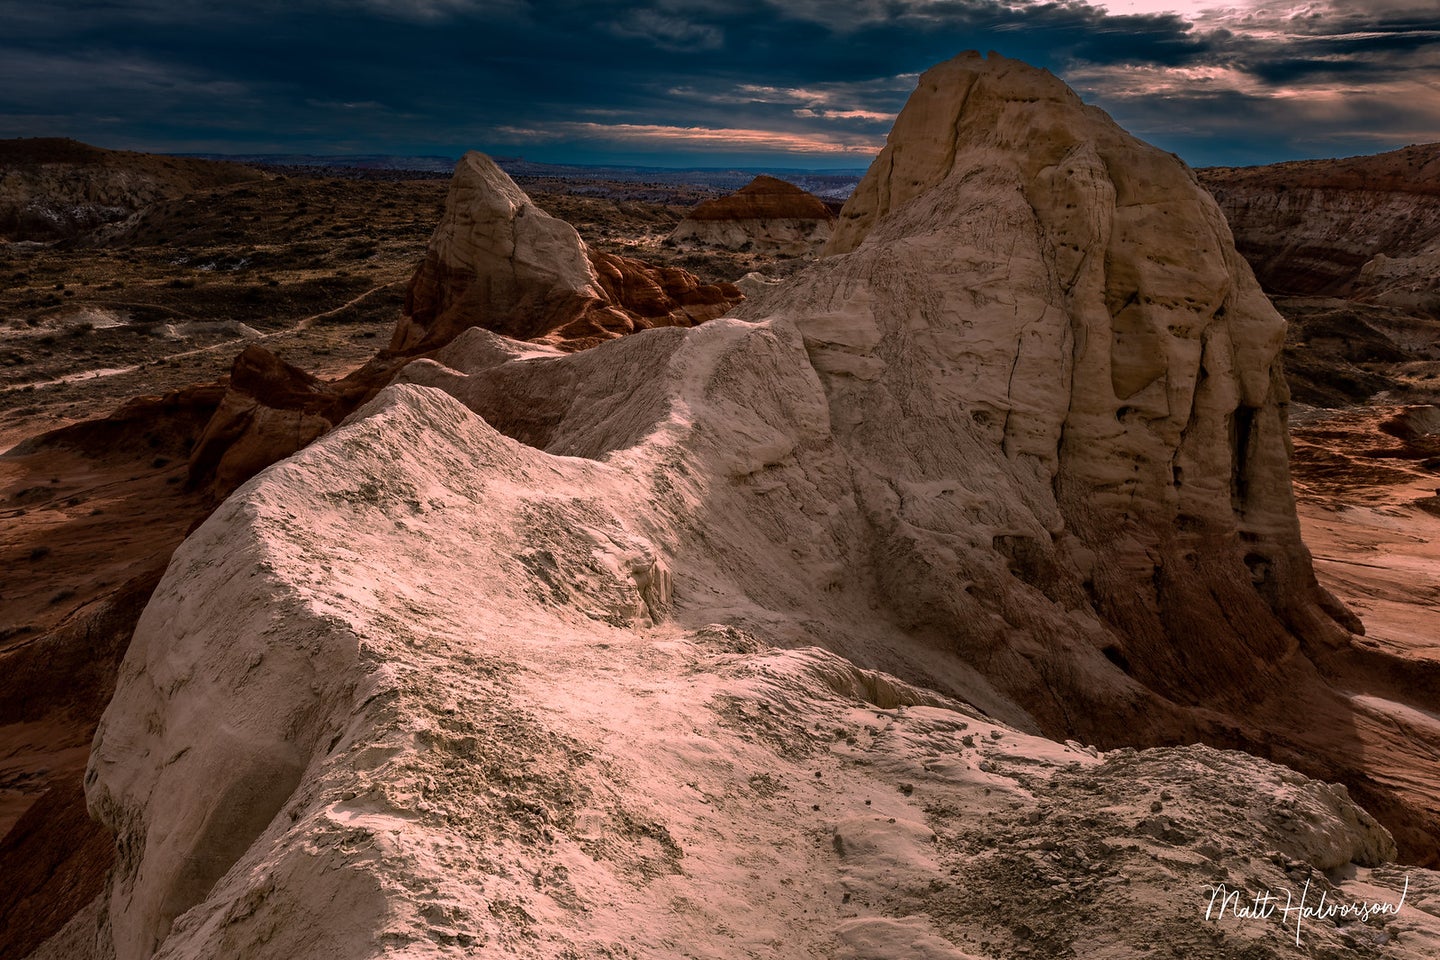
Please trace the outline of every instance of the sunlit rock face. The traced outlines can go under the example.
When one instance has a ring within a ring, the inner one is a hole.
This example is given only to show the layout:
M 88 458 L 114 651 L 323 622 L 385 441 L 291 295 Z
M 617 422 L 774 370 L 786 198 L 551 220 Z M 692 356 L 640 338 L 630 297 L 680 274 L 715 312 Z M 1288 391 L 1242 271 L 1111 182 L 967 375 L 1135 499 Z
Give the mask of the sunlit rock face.
M 764 305 L 799 327 L 828 391 L 836 423 L 873 479 L 876 500 L 869 511 L 903 546 L 905 580 L 946 581 L 939 568 L 967 589 L 945 591 L 924 608 L 980 649 L 1018 650 L 1046 633 L 1089 642 L 1150 689 L 1181 701 L 1238 704 L 1276 677 L 1249 664 L 1288 657 L 1296 632 L 1331 633 L 1298 531 L 1287 469 L 1286 388 L 1279 362 L 1284 326 L 1234 248 L 1217 205 L 1178 159 L 1133 138 L 1047 73 L 1013 61 L 968 55 L 928 71 L 845 210 L 823 265 Z M 905 496 L 905 485 L 953 483 L 948 496 Z

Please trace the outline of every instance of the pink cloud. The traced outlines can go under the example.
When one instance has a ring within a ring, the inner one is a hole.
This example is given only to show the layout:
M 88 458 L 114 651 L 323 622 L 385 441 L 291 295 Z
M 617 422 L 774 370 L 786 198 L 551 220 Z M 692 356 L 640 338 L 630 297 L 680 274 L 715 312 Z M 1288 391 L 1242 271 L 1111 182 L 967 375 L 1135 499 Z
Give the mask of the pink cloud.
M 807 154 L 851 154 L 861 156 L 873 156 L 883 145 L 883 138 L 856 134 L 830 133 L 812 133 L 739 128 L 692 127 L 654 124 L 606 124 L 591 122 L 558 122 L 532 128 L 509 126 L 497 128 L 494 135 L 501 142 L 598 141 L 636 146 L 718 151 L 752 150 Z

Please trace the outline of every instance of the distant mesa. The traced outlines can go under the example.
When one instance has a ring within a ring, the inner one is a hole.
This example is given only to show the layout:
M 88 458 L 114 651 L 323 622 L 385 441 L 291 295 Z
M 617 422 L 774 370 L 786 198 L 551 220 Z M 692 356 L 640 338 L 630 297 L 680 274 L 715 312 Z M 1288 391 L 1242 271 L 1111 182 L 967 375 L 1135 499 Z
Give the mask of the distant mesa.
M 677 244 L 795 255 L 817 252 L 829 239 L 836 217 L 822 199 L 790 183 L 767 175 L 760 175 L 734 194 L 700 203 L 672 232 L 669 239 Z

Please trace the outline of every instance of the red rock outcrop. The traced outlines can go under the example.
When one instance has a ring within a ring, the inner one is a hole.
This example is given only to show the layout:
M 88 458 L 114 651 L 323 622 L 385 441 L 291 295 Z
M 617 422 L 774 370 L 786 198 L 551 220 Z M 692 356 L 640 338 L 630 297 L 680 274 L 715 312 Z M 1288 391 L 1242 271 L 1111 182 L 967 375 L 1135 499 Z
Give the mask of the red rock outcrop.
M 681 245 L 694 244 L 737 250 L 743 249 L 796 255 L 814 252 L 828 240 L 836 218 L 823 201 L 793 184 L 767 175 L 759 175 L 749 184 L 732 195 L 703 202 L 694 208 L 671 233 L 669 239 Z
M 263 468 L 299 450 L 338 423 L 351 406 L 342 391 L 285 362 L 261 346 L 252 343 L 235 360 L 225 394 L 189 456 L 189 474 L 191 487 L 207 487 L 219 500 Z

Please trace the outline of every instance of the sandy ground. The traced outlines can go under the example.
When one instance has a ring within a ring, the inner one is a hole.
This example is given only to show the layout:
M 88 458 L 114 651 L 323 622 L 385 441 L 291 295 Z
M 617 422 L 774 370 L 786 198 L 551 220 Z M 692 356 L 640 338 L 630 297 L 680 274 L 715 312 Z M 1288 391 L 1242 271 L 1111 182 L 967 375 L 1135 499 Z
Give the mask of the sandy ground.
M 1366 624 L 1366 639 L 1384 650 L 1409 658 L 1440 661 L 1440 513 L 1434 512 L 1434 501 L 1440 490 L 1440 476 L 1410 459 L 1386 454 L 1400 453 L 1401 443 L 1380 430 L 1380 423 L 1396 414 L 1398 408 L 1376 407 L 1337 411 L 1305 423 L 1294 431 L 1298 453 L 1323 443 L 1331 457 L 1341 457 L 1355 469 L 1328 469 L 1321 476 L 1301 458 L 1295 468 L 1296 493 L 1304 538 L 1313 555 L 1318 579 L 1356 612 Z
M 1367 640 L 1395 654 L 1415 659 L 1440 660 L 1440 518 L 1412 505 L 1417 499 L 1435 495 L 1436 478 L 1419 478 L 1399 486 L 1382 489 L 1351 506 L 1335 507 L 1302 499 L 1299 506 L 1305 541 L 1310 546 L 1321 583 L 1346 602 L 1365 622 Z

